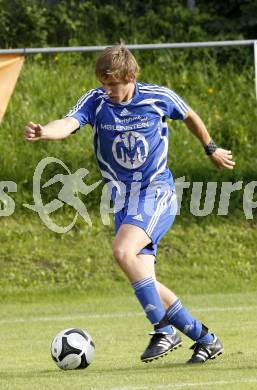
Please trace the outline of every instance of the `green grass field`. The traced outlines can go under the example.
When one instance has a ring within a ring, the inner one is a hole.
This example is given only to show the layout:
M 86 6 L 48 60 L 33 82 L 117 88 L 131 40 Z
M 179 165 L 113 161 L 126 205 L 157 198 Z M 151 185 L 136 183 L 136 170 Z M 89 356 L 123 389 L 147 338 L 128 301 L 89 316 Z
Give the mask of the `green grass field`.
M 214 389 L 241 390 L 256 389 L 257 383 L 256 316 L 257 312 L 256 293 L 240 294 L 227 294 L 184 296 L 182 301 L 199 318 L 218 334 L 224 343 L 225 351 L 218 359 L 199 366 L 186 366 L 185 362 L 191 354 L 190 346 L 193 342 L 183 336 L 183 347 L 161 359 L 147 364 L 140 362 L 139 358 L 149 339 L 148 332 L 152 330 L 132 293 L 123 295 L 120 291 L 119 296 L 106 296 L 102 298 L 91 296 L 75 296 L 69 298 L 65 295 L 61 295 L 35 303 L 17 303 L 1 304 L 0 337 L 1 366 L 0 371 L 0 390 L 41 390 L 45 389 L 100 390 L 118 390 L 197 389 Z M 85 370 L 61 371 L 51 359 L 49 351 L 51 340 L 56 333 L 67 327 L 82 327 L 90 332 L 96 344 L 96 353 L 93 363 Z

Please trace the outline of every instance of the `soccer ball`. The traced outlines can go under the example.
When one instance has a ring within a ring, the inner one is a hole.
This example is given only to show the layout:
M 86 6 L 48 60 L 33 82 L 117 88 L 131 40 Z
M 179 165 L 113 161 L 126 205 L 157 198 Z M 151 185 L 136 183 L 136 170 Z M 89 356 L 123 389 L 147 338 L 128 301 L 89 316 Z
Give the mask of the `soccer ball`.
M 89 333 L 83 330 L 75 328 L 69 328 L 63 330 L 56 335 L 53 340 L 51 346 L 51 354 L 52 358 L 55 362 L 59 368 L 66 370 L 77 369 L 83 369 L 87 367 L 92 361 L 94 356 L 95 350 L 95 345 Z

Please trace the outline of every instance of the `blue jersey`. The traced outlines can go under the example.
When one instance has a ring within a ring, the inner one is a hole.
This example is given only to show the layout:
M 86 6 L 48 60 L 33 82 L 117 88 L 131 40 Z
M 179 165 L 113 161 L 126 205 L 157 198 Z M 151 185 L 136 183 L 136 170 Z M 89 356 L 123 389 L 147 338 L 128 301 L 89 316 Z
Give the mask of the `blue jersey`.
M 156 85 L 140 83 L 135 83 L 135 92 L 133 97 L 130 101 L 117 104 L 113 103 L 103 88 L 99 87 L 90 91 L 84 95 L 67 115 L 76 118 L 82 127 L 86 124 L 90 124 L 94 131 L 94 147 L 99 166 L 103 177 L 107 182 L 124 183 L 128 193 L 130 184 L 136 177 L 140 179 L 142 188 L 146 188 L 153 181 L 164 181 L 173 185 L 173 179 L 170 171 L 167 166 L 168 140 L 168 130 L 166 118 L 183 120 L 189 108 L 183 100 L 170 89 Z

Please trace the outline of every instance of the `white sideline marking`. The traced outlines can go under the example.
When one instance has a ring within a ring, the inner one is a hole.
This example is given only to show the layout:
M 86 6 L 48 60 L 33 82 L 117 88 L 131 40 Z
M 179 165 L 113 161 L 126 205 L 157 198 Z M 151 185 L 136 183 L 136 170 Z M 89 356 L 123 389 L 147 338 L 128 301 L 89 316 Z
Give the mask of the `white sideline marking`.
M 139 316 L 143 316 L 145 314 L 142 312 L 120 312 L 122 313 L 116 312 L 106 312 L 108 313 L 94 314 L 83 314 L 79 315 L 59 316 L 36 316 L 32 318 L 22 318 L 22 317 L 10 319 L 4 319 L 0 320 L 0 324 L 23 323 L 33 322 L 50 321 L 60 321 L 86 319 L 111 318 L 123 318 Z M 192 309 L 191 312 L 213 312 L 211 313 L 218 312 L 235 311 L 240 312 L 257 310 L 257 306 L 241 306 L 237 307 L 226 307 L 200 308 Z
M 167 389 L 186 388 L 204 386 L 210 386 L 233 385 L 242 383 L 246 384 L 251 383 L 257 383 L 257 378 L 250 378 L 246 380 L 228 381 L 211 381 L 205 382 L 185 383 L 171 384 L 155 385 L 154 388 L 158 390 L 159 389 Z M 149 389 L 149 385 L 144 385 L 140 386 L 120 387 L 115 387 L 107 389 L 105 390 L 147 390 Z M 94 388 L 90 390 L 99 390 L 101 389 Z
M 93 314 L 89 314 L 62 316 L 39 316 L 28 319 L 29 318 L 15 318 L 11 320 L 0 320 L 0 324 L 11 323 L 35 322 L 46 321 L 59 321 L 83 319 L 88 319 L 109 318 L 121 318 L 137 316 L 141 316 L 144 314 L 142 313 L 138 313 L 128 312 L 126 313 L 111 313 Z

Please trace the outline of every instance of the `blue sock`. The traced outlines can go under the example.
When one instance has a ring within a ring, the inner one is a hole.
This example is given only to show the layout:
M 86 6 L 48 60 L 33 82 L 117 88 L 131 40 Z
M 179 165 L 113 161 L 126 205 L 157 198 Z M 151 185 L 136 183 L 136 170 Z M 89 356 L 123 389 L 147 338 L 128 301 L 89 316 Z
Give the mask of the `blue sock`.
M 201 338 L 202 328 L 202 323 L 191 316 L 187 309 L 183 307 L 179 299 L 178 299 L 168 308 L 166 313 L 170 321 L 171 325 L 175 326 L 178 329 L 193 340 L 203 343 L 208 343 L 213 341 L 213 337 L 210 333 L 204 334 Z
M 149 321 L 154 325 L 158 324 L 162 320 L 166 313 L 161 301 L 153 277 L 148 277 L 143 279 L 133 283 L 131 283 L 137 297 L 143 308 Z M 174 332 L 173 328 L 169 325 L 156 330 L 154 332 L 162 333 L 164 332 L 170 334 Z

